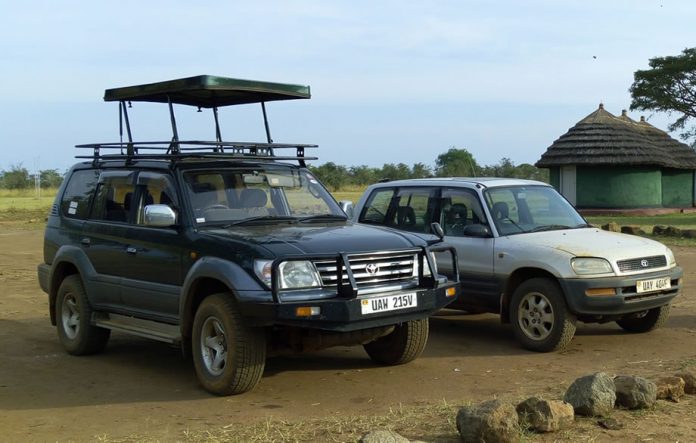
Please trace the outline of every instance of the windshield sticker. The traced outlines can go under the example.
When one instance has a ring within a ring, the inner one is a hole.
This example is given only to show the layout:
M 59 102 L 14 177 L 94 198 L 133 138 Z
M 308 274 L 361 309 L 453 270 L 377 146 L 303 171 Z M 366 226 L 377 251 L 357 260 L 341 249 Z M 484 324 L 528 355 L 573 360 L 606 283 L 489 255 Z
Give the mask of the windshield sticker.
M 526 199 L 526 193 L 520 192 L 517 196 L 517 198 L 522 200 Z
M 75 215 L 77 211 L 78 203 L 77 201 L 72 201 L 69 203 L 68 214 L 73 215 Z
M 207 220 L 203 217 L 198 217 L 200 218 L 196 218 L 196 222 L 199 223 L 203 223 Z
M 271 185 L 275 185 L 275 186 L 279 185 L 279 181 L 278 178 L 272 177 L 271 179 L 270 177 L 269 184 Z

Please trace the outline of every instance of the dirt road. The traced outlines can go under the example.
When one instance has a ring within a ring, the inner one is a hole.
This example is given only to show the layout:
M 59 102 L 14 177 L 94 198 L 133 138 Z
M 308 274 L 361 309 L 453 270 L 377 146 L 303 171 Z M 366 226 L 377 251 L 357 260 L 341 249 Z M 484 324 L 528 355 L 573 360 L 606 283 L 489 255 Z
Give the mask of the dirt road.
M 579 325 L 576 337 L 565 352 L 540 354 L 523 351 L 512 338 L 512 330 L 490 315 L 466 316 L 451 311 L 432 319 L 430 343 L 423 357 L 409 365 L 388 368 L 373 366 L 360 347 L 337 348 L 312 354 L 269 359 L 262 381 L 253 392 L 233 397 L 212 397 L 198 386 L 191 363 L 181 358 L 179 351 L 162 344 L 115 333 L 104 354 L 75 358 L 64 353 L 49 321 L 46 295 L 38 288 L 35 269 L 42 255 L 42 234 L 41 230 L 0 232 L 0 358 L 0 441 L 93 441 L 100 438 L 112 441 L 132 435 L 145 435 L 165 441 L 181 438 L 185 430 L 218 429 L 228 424 L 273 418 L 295 420 L 338 415 L 382 414 L 397 404 L 412 405 L 445 401 L 458 404 L 503 396 L 519 397 L 535 394 L 558 396 L 576 377 L 597 371 L 650 376 L 689 365 L 696 370 L 696 250 L 675 248 L 678 260 L 685 269 L 686 291 L 674 304 L 667 326 L 649 334 L 629 335 L 615 325 Z M 675 416 L 661 417 L 660 423 L 679 427 L 677 434 L 658 434 L 650 422 L 644 426 L 654 442 L 682 435 L 696 437 L 693 409 L 685 408 L 690 418 Z

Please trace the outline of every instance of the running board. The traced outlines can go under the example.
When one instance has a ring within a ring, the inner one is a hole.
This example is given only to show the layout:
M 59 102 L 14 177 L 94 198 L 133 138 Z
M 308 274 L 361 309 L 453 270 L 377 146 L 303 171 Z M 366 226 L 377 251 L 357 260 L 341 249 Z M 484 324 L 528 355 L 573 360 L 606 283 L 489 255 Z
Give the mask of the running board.
M 172 344 L 177 344 L 181 342 L 181 336 L 179 326 L 173 325 L 110 313 L 95 313 L 92 322 L 95 326 L 126 333 Z

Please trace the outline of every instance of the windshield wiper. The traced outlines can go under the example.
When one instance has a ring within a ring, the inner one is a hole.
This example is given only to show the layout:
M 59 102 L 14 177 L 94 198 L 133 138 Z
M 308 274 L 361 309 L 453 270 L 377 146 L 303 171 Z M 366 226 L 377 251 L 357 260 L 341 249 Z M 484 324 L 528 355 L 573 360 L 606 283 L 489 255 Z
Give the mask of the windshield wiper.
M 534 228 L 527 232 L 538 232 L 554 230 L 571 229 L 571 227 L 566 225 L 554 224 L 550 225 L 544 225 L 538 226 Z
M 587 228 L 594 228 L 594 226 L 588 223 L 582 223 L 572 227 L 572 229 Z
M 316 215 L 301 217 L 296 220 L 299 222 L 303 222 L 319 220 L 325 221 L 332 220 L 344 221 L 347 220 L 347 217 L 343 215 L 329 214 L 319 214 Z
M 290 216 L 265 215 L 263 216 L 258 216 L 234 221 L 222 226 L 223 229 L 228 228 L 232 226 L 238 225 L 242 225 L 253 222 L 262 221 L 285 222 L 295 222 L 298 220 L 294 217 Z

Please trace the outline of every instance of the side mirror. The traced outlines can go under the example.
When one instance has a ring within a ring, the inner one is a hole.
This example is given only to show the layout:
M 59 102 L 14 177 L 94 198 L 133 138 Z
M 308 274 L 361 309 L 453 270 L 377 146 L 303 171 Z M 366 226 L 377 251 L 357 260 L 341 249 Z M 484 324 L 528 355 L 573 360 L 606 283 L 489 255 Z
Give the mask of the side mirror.
M 344 200 L 346 201 L 339 201 L 339 204 L 341 208 L 348 217 L 350 219 L 352 219 L 354 214 L 354 207 L 352 202 L 350 201 Z
M 144 211 L 144 223 L 146 226 L 159 227 L 168 227 L 176 224 L 176 214 L 170 206 L 163 204 L 154 204 L 145 206 Z
M 438 222 L 434 222 L 430 224 L 431 232 L 438 237 L 440 241 L 443 241 L 444 237 L 444 231 L 440 224 Z
M 473 225 L 468 225 L 464 228 L 463 233 L 464 236 L 483 238 L 487 238 L 491 236 L 490 229 L 486 225 L 480 224 L 471 224 Z

